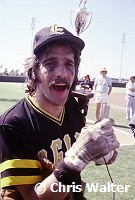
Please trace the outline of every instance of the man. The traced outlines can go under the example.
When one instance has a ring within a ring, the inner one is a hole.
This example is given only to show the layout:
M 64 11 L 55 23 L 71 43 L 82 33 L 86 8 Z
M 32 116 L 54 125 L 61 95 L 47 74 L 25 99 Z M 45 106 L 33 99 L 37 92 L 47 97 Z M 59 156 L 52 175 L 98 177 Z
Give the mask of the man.
M 135 112 L 135 76 L 131 76 L 127 84 L 126 85 L 126 98 L 125 96 L 126 102 L 126 118 L 129 122 L 130 121 Z
M 110 95 L 112 88 L 112 83 L 111 78 L 110 78 L 106 76 L 107 72 L 107 69 L 105 68 L 101 68 L 100 72 L 100 76 L 98 76 L 95 80 L 94 85 L 96 93 L 95 97 L 96 103 L 96 118 L 97 122 L 101 120 L 104 116 L 102 116 L 100 115 L 109 115 L 107 114 L 108 112 L 108 107 L 107 109 L 108 101 L 108 96 Z M 103 107 L 104 104 L 104 110 L 107 112 L 101 113 L 101 103 Z M 107 116 L 105 116 L 105 117 L 109 117 Z
M 106 155 L 114 149 L 114 153 L 108 163 L 112 164 L 118 155 L 115 149 L 119 147 L 119 143 L 116 139 L 112 126 L 114 120 L 107 119 L 87 130 L 81 131 L 84 125 L 83 116 L 79 109 L 76 100 L 72 97 L 71 92 L 74 88 L 77 81 L 78 70 L 81 52 L 84 47 L 84 42 L 79 38 L 75 36 L 63 27 L 55 25 L 54 26 L 46 27 L 39 31 L 35 36 L 33 49 L 34 57 L 27 61 L 28 73 L 27 86 L 29 95 L 3 114 L 0 118 L 0 132 L 1 150 L 0 154 L 1 168 L 1 176 L 2 198 L 18 199 L 31 200 L 53 199 L 57 200 L 70 199 L 83 199 L 80 173 L 90 161 L 95 160 Z M 75 183 L 80 192 L 74 192 Z M 60 192 L 63 188 L 67 188 L 64 191 Z M 62 186 L 58 187 L 60 183 Z
M 95 95 L 91 93 L 92 89 L 93 91 L 93 86 L 90 80 L 90 76 L 88 75 L 87 74 L 84 78 L 84 79 L 80 84 L 81 87 L 80 88 L 84 95 L 86 92 L 89 92 L 90 95 L 90 93 L 94 96 Z M 89 103 L 89 99 L 85 100 L 85 99 L 78 98 L 79 106 L 80 104 L 80 110 L 81 108 L 84 115 L 85 117 L 87 115 Z
M 84 78 L 84 79 L 81 83 L 81 87 L 84 88 L 85 91 L 85 89 L 91 91 L 93 90 L 93 86 L 90 80 L 90 76 L 88 75 L 87 74 Z

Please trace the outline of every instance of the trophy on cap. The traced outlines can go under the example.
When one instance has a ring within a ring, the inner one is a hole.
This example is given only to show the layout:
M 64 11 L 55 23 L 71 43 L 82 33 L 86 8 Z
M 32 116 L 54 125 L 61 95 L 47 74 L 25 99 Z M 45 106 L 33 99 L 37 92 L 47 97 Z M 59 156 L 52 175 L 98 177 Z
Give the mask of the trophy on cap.
M 91 22 L 92 18 L 92 12 L 87 12 L 86 10 L 86 6 L 87 0 L 80 0 L 79 6 L 78 7 L 76 11 L 71 11 L 71 22 L 72 26 L 76 32 L 77 33 L 77 37 L 78 36 L 88 28 Z

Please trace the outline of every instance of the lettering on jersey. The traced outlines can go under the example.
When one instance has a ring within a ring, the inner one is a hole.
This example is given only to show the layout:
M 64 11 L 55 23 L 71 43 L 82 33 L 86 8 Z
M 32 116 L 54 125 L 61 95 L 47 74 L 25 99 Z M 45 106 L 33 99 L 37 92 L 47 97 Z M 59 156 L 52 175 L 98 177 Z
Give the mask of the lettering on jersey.
M 62 140 L 59 138 L 55 140 L 53 140 L 50 147 L 51 147 L 53 155 L 54 161 L 54 163 L 53 163 L 55 167 L 57 167 L 59 162 L 63 160 L 63 156 L 64 154 L 62 150 L 62 144 L 64 141 L 67 150 L 70 149 L 71 145 L 71 139 L 69 135 L 70 134 L 66 134 L 64 137 L 64 139 Z M 47 152 L 44 150 L 42 150 L 38 152 L 38 156 L 47 158 Z M 78 138 L 79 134 L 77 131 L 74 136 L 76 140 Z
M 68 134 L 64 136 L 64 142 L 67 150 L 71 148 L 71 139 Z
M 63 160 L 63 152 L 58 150 L 62 149 L 62 142 L 59 138 L 57 139 L 52 141 L 51 148 L 53 153 L 54 161 L 54 166 L 56 166 L 57 167 L 59 162 Z

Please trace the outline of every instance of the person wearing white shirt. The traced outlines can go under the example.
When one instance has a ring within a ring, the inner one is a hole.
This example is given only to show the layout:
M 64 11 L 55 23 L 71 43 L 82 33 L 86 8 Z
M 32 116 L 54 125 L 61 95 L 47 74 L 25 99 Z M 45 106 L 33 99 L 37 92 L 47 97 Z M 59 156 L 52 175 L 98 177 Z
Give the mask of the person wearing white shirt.
M 126 85 L 126 98 L 125 96 L 126 104 L 126 119 L 129 120 L 131 119 L 135 112 L 135 76 L 131 76 L 127 84 Z
M 101 103 L 108 105 L 108 96 L 111 92 L 112 88 L 112 84 L 111 77 L 110 79 L 107 75 L 106 77 L 107 71 L 107 69 L 106 68 L 102 68 L 100 71 L 100 76 L 98 76 L 95 80 L 94 85 L 96 93 L 95 97 L 96 103 L 96 120 L 99 121 L 100 121 L 100 117 Z

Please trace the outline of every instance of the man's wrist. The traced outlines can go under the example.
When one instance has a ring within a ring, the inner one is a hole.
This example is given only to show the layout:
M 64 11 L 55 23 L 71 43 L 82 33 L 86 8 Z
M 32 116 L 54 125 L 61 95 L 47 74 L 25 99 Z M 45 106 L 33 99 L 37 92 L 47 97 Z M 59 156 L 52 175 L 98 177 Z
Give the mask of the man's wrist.
M 85 168 L 86 164 L 85 162 L 84 162 L 76 156 L 72 149 L 72 148 L 68 150 L 65 154 L 65 158 L 64 159 L 65 163 L 75 170 L 77 171 L 81 171 Z
M 68 158 L 66 156 L 64 159 L 65 164 L 69 166 L 72 170 L 80 172 L 81 170 L 79 167 L 70 162 Z
M 58 165 L 58 166 L 54 171 L 54 173 L 53 171 L 55 177 L 56 177 L 58 181 L 66 185 L 71 185 L 73 181 L 74 182 L 77 183 L 77 182 L 80 178 L 80 171 L 75 170 L 72 168 L 70 167 L 72 166 L 67 165 L 67 162 L 66 164 L 64 159 L 63 161 L 61 161 Z

